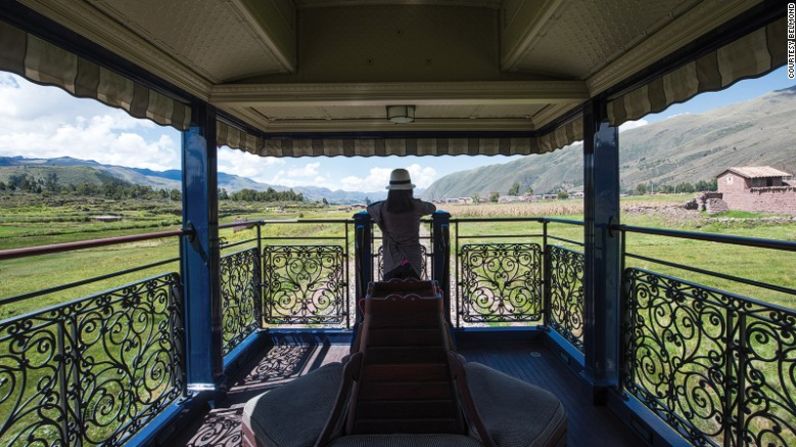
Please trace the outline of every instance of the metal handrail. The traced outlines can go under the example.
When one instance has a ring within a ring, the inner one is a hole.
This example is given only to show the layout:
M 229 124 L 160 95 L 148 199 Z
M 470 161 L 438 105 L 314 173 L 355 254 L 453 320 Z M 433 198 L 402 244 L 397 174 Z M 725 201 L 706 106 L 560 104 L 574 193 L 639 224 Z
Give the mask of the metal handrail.
M 451 223 L 458 222 L 527 222 L 531 221 L 541 223 L 543 223 L 546 218 L 542 217 L 534 217 L 530 216 L 528 217 L 457 217 L 451 217 L 450 220 Z
M 0 260 L 4 260 L 25 257 L 98 247 L 172 237 L 192 235 L 196 232 L 192 229 L 181 229 L 175 230 L 105 238 L 63 243 L 42 245 L 38 246 L 0 250 Z
M 796 252 L 796 242 L 776 240 L 772 239 L 737 236 L 712 233 L 672 230 L 633 226 L 623 225 L 611 225 L 610 229 L 615 231 L 673 237 L 677 238 L 721 243 L 744 246 Z

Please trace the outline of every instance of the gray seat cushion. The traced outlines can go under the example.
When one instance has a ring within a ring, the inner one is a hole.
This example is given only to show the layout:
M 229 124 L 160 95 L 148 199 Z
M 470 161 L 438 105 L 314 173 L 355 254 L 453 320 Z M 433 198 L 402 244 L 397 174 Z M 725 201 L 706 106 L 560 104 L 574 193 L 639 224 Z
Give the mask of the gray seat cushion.
M 257 445 L 264 447 L 312 447 L 323 430 L 336 399 L 342 377 L 343 365 L 339 363 L 331 363 L 296 379 L 291 382 L 269 391 L 246 404 L 243 416 L 244 424 L 248 425 L 257 439 Z
M 349 435 L 335 439 L 328 447 L 481 447 L 481 443 L 476 439 L 461 435 L 447 434 L 391 434 L 387 435 Z
M 474 402 L 488 431 L 498 447 L 546 447 L 564 445 L 566 438 L 566 414 L 560 401 L 547 391 L 477 363 L 466 363 L 465 368 L 468 382 Z M 260 396 L 247 403 L 243 416 L 244 421 L 256 438 L 258 447 L 312 447 L 323 429 L 334 404 L 342 376 L 342 364 L 334 362 Z M 393 434 L 389 435 L 350 435 L 333 440 L 331 447 L 383 446 L 388 447 L 475 447 L 482 445 L 478 440 L 467 436 L 448 434 Z
M 567 418 L 561 401 L 551 393 L 545 390 L 478 363 L 471 362 L 464 365 L 473 400 L 487 429 L 498 447 L 542 447 L 564 445 L 566 440 Z

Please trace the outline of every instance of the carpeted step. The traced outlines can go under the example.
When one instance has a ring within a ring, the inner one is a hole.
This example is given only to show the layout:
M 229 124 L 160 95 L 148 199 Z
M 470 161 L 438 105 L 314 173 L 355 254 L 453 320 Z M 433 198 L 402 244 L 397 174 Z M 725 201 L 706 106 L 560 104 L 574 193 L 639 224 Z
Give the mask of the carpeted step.
M 356 421 L 354 428 L 355 433 L 363 434 L 384 433 L 455 433 L 460 430 L 457 420 L 453 419 L 361 419 Z

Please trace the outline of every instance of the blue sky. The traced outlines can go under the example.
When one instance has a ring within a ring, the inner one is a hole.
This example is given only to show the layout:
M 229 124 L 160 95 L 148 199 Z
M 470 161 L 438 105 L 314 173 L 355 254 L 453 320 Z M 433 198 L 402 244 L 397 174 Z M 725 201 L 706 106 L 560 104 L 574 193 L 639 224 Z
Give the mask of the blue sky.
M 131 118 L 125 112 L 108 107 L 92 100 L 75 98 L 58 88 L 38 86 L 12 74 L 0 72 L 0 155 L 35 157 L 49 157 L 69 156 L 111 164 L 160 170 L 180 168 L 180 133 L 173 129 L 158 126 L 148 121 Z M 520 157 L 492 156 L 393 157 L 373 158 L 316 158 L 280 159 L 259 157 L 228 148 L 220 148 L 219 153 L 219 171 L 245 176 L 262 182 L 289 186 L 310 185 L 349 190 L 372 191 L 382 190 L 392 169 L 400 167 L 409 168 L 418 187 L 426 187 L 438 178 L 453 172 L 494 163 L 504 163 Z M 771 91 L 796 85 L 796 81 L 788 80 L 783 67 L 764 77 L 740 82 L 721 92 L 702 94 L 683 104 L 674 105 L 659 114 L 649 115 L 636 122 L 626 123 L 621 130 L 660 121 L 683 113 L 700 113 L 711 109 L 754 98 Z

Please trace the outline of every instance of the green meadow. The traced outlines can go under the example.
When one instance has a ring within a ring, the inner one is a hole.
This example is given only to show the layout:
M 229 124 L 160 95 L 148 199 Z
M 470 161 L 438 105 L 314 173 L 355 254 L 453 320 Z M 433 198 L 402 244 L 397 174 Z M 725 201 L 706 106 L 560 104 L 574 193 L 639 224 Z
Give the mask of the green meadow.
M 181 218 L 178 201 L 112 201 L 95 198 L 59 199 L 50 203 L 36 203 L 33 196 L 9 194 L 1 198 L 3 205 L 0 220 L 0 249 L 14 248 L 159 231 L 179 228 Z M 5 298 L 180 256 L 177 238 L 170 238 L 0 261 L 0 297 Z M 637 234 L 627 234 L 627 252 L 779 285 L 796 288 L 796 254 L 776 251 Z M 796 241 L 796 220 L 788 217 L 755 213 L 733 212 L 712 216 L 696 211 L 685 211 L 678 206 L 689 198 L 689 194 L 624 197 L 622 220 L 624 224 Z M 278 219 L 350 218 L 357 210 L 349 207 L 285 203 L 281 204 L 222 201 L 219 210 L 220 222 L 226 223 L 243 220 Z M 582 220 L 580 200 L 570 200 L 514 204 L 446 205 L 453 217 L 551 216 Z M 20 302 L 0 306 L 0 319 L 80 297 L 163 272 L 180 270 L 177 262 L 144 270 Z M 630 258 L 626 265 L 641 267 L 789 307 L 796 307 L 796 297 Z M 459 244 L 507 241 L 541 241 L 540 237 L 489 239 L 477 237 L 488 234 L 542 234 L 541 224 L 529 222 L 462 222 L 458 224 Z M 332 224 L 268 224 L 262 230 L 263 236 L 292 237 L 343 236 L 343 226 Z M 582 241 L 582 226 L 551 223 L 548 228 L 549 235 Z M 255 237 L 255 230 L 222 229 L 220 235 L 225 243 L 234 243 Z M 98 215 L 116 215 L 122 218 L 114 222 L 98 222 L 91 218 Z M 305 244 L 314 242 L 285 239 L 271 242 Z M 252 246 L 252 243 L 224 250 L 221 254 Z M 456 226 L 451 228 L 451 248 L 455 247 Z M 579 248 L 551 239 L 550 243 Z M 353 237 L 348 246 L 353 251 Z

